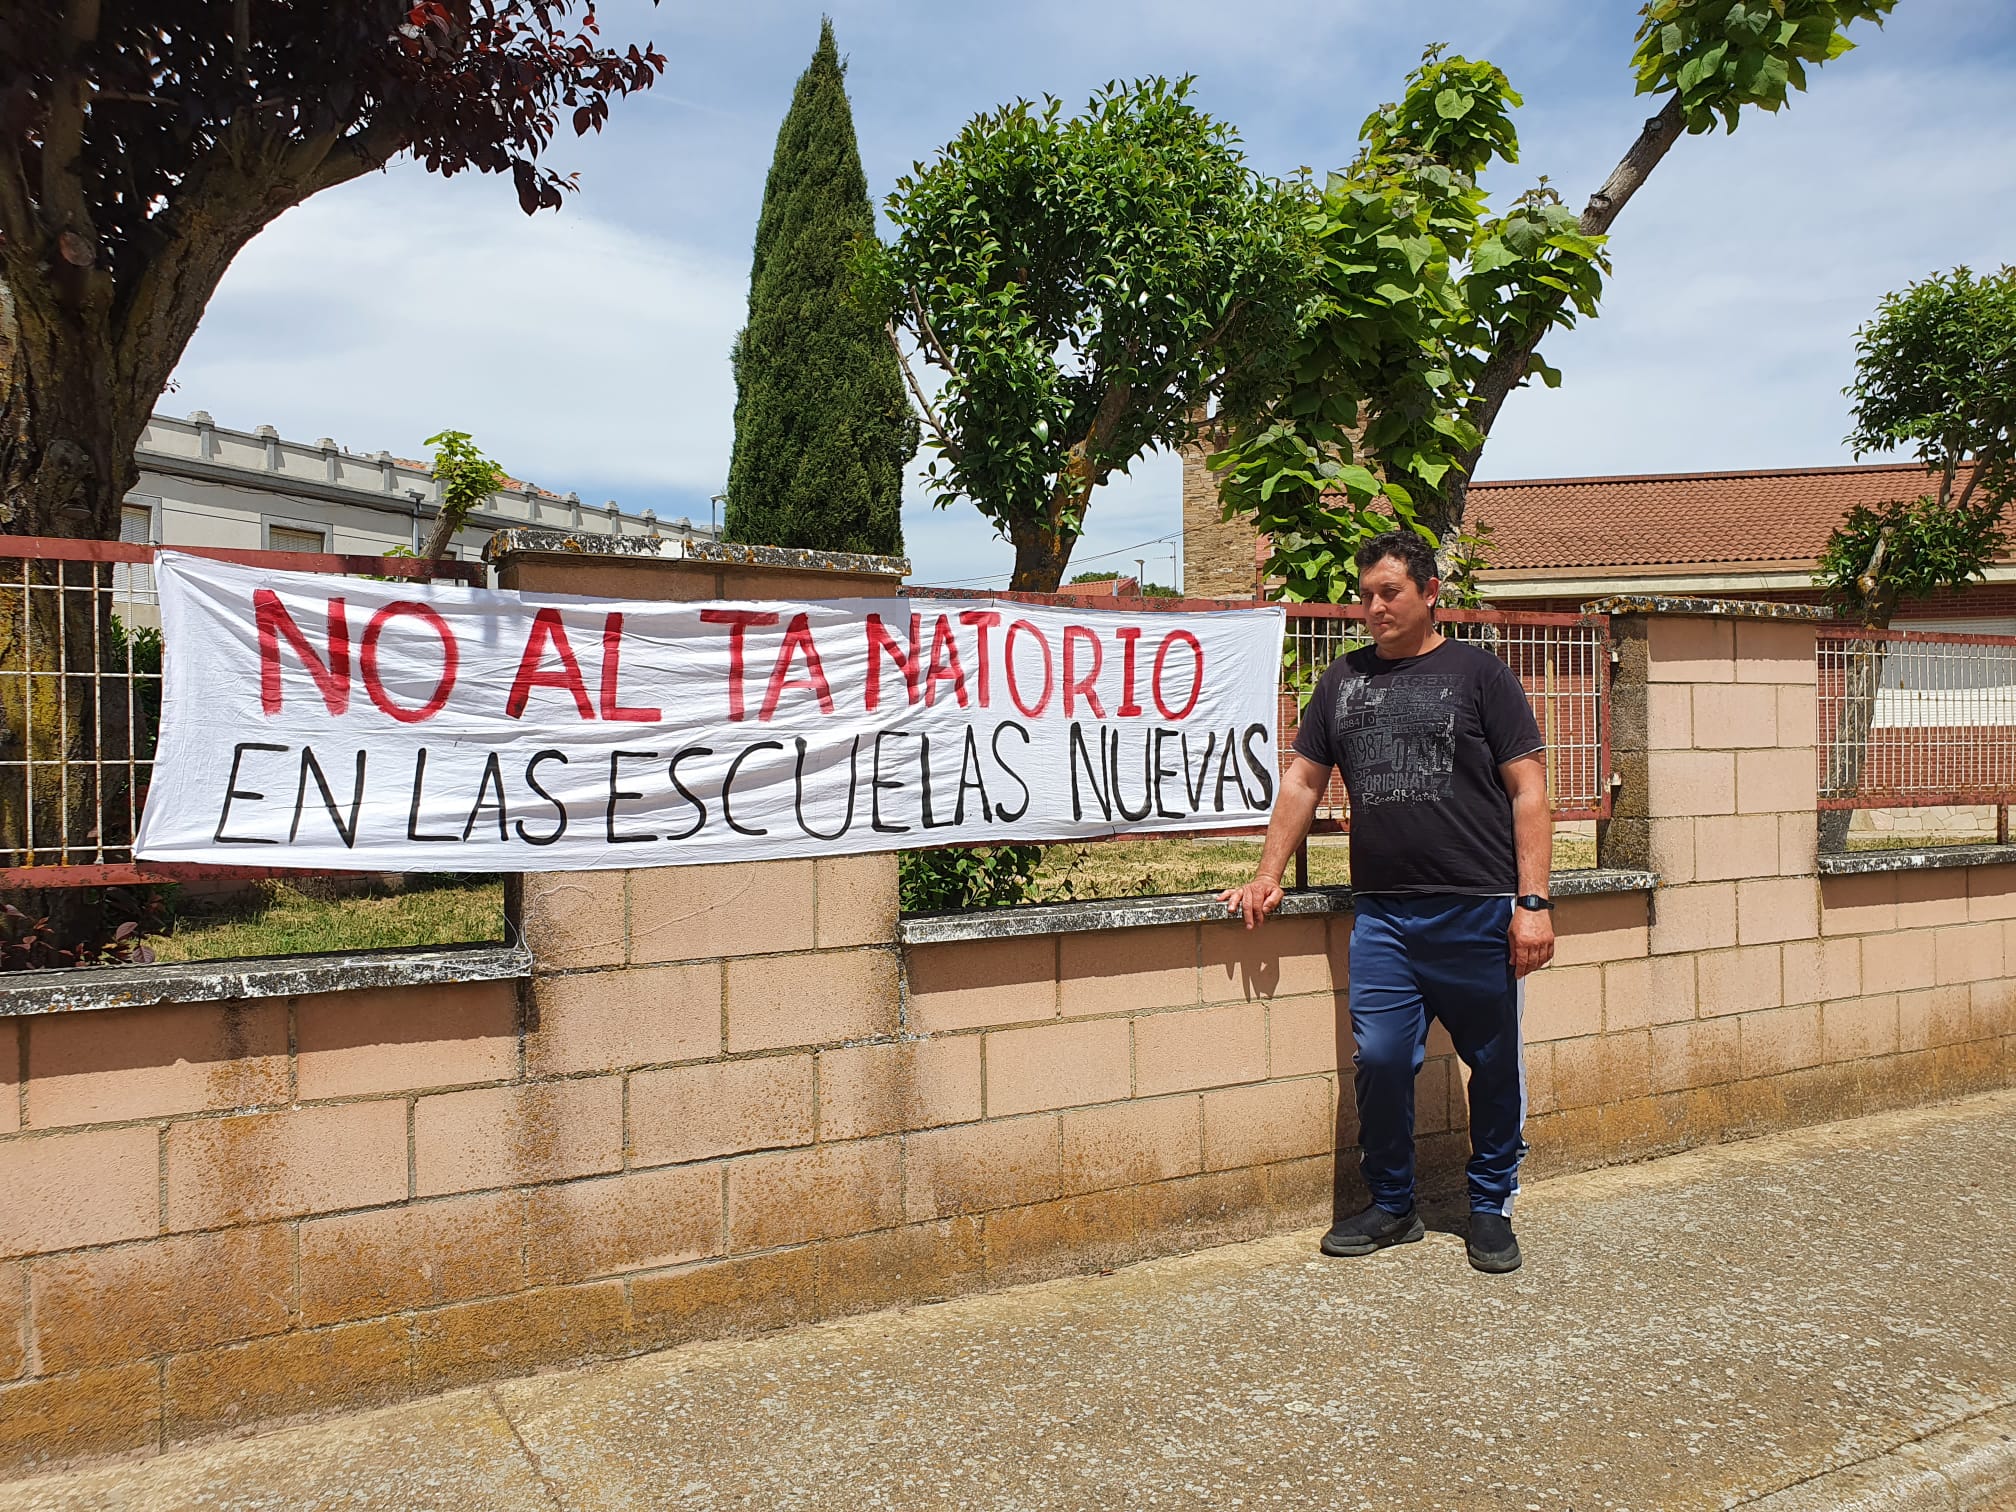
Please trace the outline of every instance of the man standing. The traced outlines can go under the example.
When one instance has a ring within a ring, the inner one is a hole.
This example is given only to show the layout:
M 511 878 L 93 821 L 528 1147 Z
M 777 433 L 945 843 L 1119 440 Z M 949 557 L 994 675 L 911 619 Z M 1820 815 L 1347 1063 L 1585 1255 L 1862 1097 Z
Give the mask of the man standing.
M 1519 680 L 1497 656 L 1441 636 L 1432 619 L 1440 584 L 1432 551 L 1417 533 L 1400 529 L 1368 541 L 1356 557 L 1371 646 L 1341 656 L 1322 676 L 1306 707 L 1254 881 L 1218 895 L 1252 929 L 1282 902 L 1282 870 L 1303 839 L 1333 767 L 1340 768 L 1350 799 L 1350 856 L 1355 915 L 1349 955 L 1349 1003 L 1354 1041 L 1362 1168 L 1373 1204 L 1332 1227 L 1321 1243 L 1326 1255 L 1360 1256 L 1425 1235 L 1415 1204 L 1414 1094 L 1431 1018 L 1442 1021 L 1470 1074 L 1469 1260 L 1481 1272 L 1509 1272 L 1522 1263 L 1511 1223 L 1525 1112 L 1520 979 L 1550 961 L 1554 948 L 1549 887 L 1552 831 L 1539 732 Z

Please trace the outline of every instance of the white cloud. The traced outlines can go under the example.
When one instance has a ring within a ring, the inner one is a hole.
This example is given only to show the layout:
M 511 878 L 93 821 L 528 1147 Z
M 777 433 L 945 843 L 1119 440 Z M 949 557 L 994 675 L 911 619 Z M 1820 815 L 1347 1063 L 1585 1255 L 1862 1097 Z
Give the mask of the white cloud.
M 179 368 L 172 409 L 206 408 L 225 424 L 273 423 L 288 437 L 332 436 L 353 449 L 420 455 L 424 437 L 443 427 L 465 429 L 513 472 L 552 488 L 674 490 L 705 497 L 725 480 L 734 404 L 728 348 L 745 315 L 746 271 L 717 256 L 624 230 L 572 200 L 563 212 L 526 218 L 498 180 L 469 178 L 443 183 L 407 166 L 308 201 L 252 242 L 232 268 Z

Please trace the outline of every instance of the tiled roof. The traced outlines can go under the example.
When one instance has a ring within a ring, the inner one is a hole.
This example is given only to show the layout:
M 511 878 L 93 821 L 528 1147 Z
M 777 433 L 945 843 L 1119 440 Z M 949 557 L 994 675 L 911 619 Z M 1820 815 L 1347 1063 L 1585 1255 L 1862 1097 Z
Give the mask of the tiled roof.
M 1933 478 L 1917 463 L 1676 474 L 1475 482 L 1468 491 L 1468 517 L 1494 527 L 1487 562 L 1499 570 L 1587 569 L 1756 564 L 1808 566 L 1818 557 L 1831 530 L 1855 503 L 1875 505 L 1928 492 Z

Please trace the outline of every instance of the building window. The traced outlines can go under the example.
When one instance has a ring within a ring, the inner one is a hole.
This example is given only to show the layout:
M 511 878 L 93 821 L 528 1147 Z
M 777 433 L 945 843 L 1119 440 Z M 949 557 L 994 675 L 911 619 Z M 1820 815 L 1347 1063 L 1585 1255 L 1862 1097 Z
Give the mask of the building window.
M 112 586 L 115 609 L 120 603 L 152 605 L 157 602 L 152 563 L 117 563 L 113 565 Z M 119 543 L 129 545 L 153 545 L 153 504 L 146 502 L 125 502 L 121 507 Z
M 327 549 L 326 531 L 270 523 L 267 528 L 267 550 L 285 552 L 324 553 Z

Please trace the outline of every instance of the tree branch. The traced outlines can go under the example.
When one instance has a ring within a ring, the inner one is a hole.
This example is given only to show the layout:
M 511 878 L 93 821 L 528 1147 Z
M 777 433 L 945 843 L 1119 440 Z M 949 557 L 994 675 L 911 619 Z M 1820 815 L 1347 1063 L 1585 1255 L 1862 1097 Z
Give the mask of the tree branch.
M 42 202 L 51 212 L 52 229 L 58 233 L 69 229 L 95 247 L 95 224 L 78 169 L 90 82 L 80 66 L 80 55 L 97 37 L 100 7 L 99 0 L 71 0 L 64 22 L 65 54 L 62 66 L 53 80 L 41 161 Z
M 885 332 L 906 380 L 928 423 L 939 440 L 941 448 L 955 464 L 961 460 L 962 452 L 949 433 L 922 390 L 900 345 L 895 322 L 891 320 L 885 324 Z
M 1439 534 L 1462 523 L 1468 481 L 1506 398 L 1525 376 L 1527 364 L 1565 302 L 1566 294 L 1552 290 L 1523 329 L 1493 350 L 1473 388 L 1465 414 L 1483 438 L 1477 446 L 1458 456 L 1441 521 L 1436 522 Z M 1669 98 L 1658 114 L 1646 121 L 1638 137 L 1586 205 L 1578 223 L 1581 234 L 1591 237 L 1605 235 L 1623 209 L 1685 130 L 1685 114 L 1677 94 Z
M 956 368 L 938 337 L 914 287 L 908 290 L 912 306 L 918 320 L 921 335 L 928 337 L 931 348 L 935 354 L 933 361 L 949 374 L 956 374 Z

